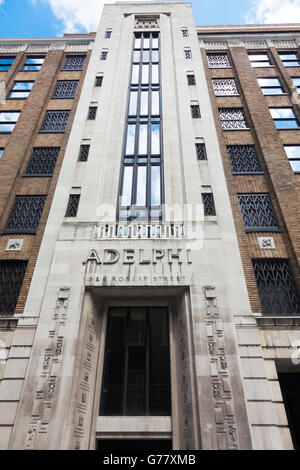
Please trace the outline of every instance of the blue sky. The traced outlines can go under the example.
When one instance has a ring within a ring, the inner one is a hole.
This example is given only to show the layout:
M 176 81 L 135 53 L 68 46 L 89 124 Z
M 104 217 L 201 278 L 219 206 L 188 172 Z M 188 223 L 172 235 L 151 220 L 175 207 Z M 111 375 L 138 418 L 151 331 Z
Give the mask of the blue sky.
M 88 32 L 96 30 L 103 3 L 115 3 L 111 0 L 0 0 L 0 37 L 44 37 L 61 35 L 65 32 Z M 220 24 L 243 24 L 247 22 L 266 23 L 292 22 L 296 21 L 300 22 L 300 0 L 193 0 L 192 3 L 197 25 Z

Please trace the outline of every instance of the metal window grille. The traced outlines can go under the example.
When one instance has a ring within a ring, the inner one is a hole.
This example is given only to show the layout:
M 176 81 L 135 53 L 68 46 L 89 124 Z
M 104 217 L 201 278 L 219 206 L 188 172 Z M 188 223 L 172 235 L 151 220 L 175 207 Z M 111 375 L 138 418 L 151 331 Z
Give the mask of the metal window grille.
M 98 110 L 97 106 L 91 106 L 89 107 L 88 116 L 88 120 L 95 120 L 96 118 L 97 112 L 97 108 Z
M 201 118 L 200 108 L 199 105 L 191 105 L 191 109 L 192 117 L 193 119 L 197 118 Z
M 186 49 L 184 50 L 185 58 L 187 59 L 191 59 L 192 57 L 192 53 L 190 49 Z
M 86 56 L 84 55 L 75 55 L 73 56 L 66 56 L 64 65 L 62 69 L 63 70 L 75 71 L 79 71 L 83 70 L 86 58 Z
M 103 82 L 103 76 L 97 76 L 95 80 L 95 86 L 97 87 L 101 87 Z
M 60 147 L 38 147 L 33 149 L 28 165 L 24 174 L 24 176 L 39 176 L 37 177 L 46 176 L 44 177 L 52 176 L 54 171 L 60 150 Z
M 279 230 L 277 221 L 273 206 L 270 198 L 268 194 L 239 194 L 238 197 L 240 207 L 243 219 L 245 229 L 247 232 L 256 231 L 277 231 Z
M 66 217 L 76 217 L 78 212 L 79 205 L 80 199 L 80 195 L 78 194 L 72 194 L 69 196 L 69 200 L 67 209 L 66 213 Z
M 204 143 L 197 143 L 195 144 L 196 148 L 197 158 L 199 160 L 207 160 L 207 156 L 206 147 Z
M 262 172 L 255 147 L 251 145 L 236 145 L 232 146 L 227 146 L 231 168 L 233 174 L 262 174 Z
M 40 130 L 41 133 L 63 133 L 65 132 L 68 121 L 70 115 L 70 111 L 47 111 L 45 116 L 44 121 Z
M 195 86 L 196 84 L 196 82 L 195 75 L 189 74 L 187 76 L 188 85 L 191 86 Z
M 228 78 L 230 79 L 213 79 L 212 81 L 215 94 L 216 95 L 228 96 L 239 95 L 238 90 L 234 79 Z
M 188 29 L 184 28 L 183 30 L 182 28 L 182 36 L 186 38 L 187 37 L 189 37 L 189 33 Z
M 7 261 L 0 261 L 0 314 L 14 314 L 20 292 L 23 282 L 27 266 L 27 261 L 11 260 Z
M 71 99 L 75 98 L 79 82 L 78 80 L 68 80 L 64 81 L 57 81 L 56 87 L 54 92 L 52 96 L 53 99 Z
M 108 55 L 108 51 L 102 51 L 100 56 L 100 60 L 107 60 Z
M 282 259 L 252 259 L 257 286 L 262 308 L 262 313 L 267 314 L 289 314 L 300 313 L 300 301 L 299 292 L 288 260 Z
M 207 58 L 209 66 L 209 68 L 231 68 L 231 65 L 227 54 L 225 53 L 215 54 L 211 53 L 213 54 L 207 54 Z
M 88 161 L 88 158 L 90 149 L 90 145 L 81 145 L 79 154 L 79 158 L 78 161 L 83 162 L 84 162 Z
M 105 39 L 110 39 L 112 35 L 112 31 L 111 30 L 107 30 L 105 33 Z
M 245 115 L 243 109 L 239 108 L 220 108 L 219 113 L 221 121 L 222 128 L 225 130 L 248 129 L 248 128 Z
M 4 229 L 3 234 L 34 234 L 37 232 L 46 199 L 46 196 L 16 196 L 15 202 L 11 212 L 8 219 L 5 230 Z
M 214 198 L 212 193 L 202 193 L 202 199 L 204 207 L 204 215 L 207 216 L 214 216 L 216 215 L 216 211 L 215 207 Z

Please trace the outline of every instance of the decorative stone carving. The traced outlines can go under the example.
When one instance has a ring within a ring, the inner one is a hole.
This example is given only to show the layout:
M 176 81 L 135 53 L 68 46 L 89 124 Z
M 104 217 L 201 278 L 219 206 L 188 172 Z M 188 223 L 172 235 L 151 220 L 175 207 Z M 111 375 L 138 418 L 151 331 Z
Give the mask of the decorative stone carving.
M 275 242 L 273 237 L 258 237 L 258 239 L 259 245 L 261 250 L 275 250 L 276 248 Z
M 159 24 L 159 15 L 144 15 L 138 16 L 140 15 L 136 16 L 135 17 L 135 28 L 138 29 L 148 30 L 159 29 L 160 25 Z
M 6 249 L 7 252 L 20 252 L 22 249 L 24 243 L 24 239 L 10 239 L 7 244 Z

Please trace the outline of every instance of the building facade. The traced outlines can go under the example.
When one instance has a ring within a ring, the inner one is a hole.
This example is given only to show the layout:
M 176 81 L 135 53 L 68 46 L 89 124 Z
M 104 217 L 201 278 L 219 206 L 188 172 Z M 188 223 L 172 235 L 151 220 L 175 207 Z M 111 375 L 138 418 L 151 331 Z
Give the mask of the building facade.
M 5 148 L 0 164 L 2 213 L 1 224 L 1 296 L 0 338 L 4 344 L 0 381 L 0 448 L 5 449 L 119 449 L 123 448 L 199 450 L 252 449 L 292 449 L 299 444 L 299 365 L 297 348 L 300 340 L 299 253 L 299 215 L 300 131 L 299 91 L 300 69 L 300 25 L 216 27 L 195 27 L 191 3 L 158 1 L 141 3 L 119 2 L 104 7 L 97 36 L 68 37 L 37 46 L 20 44 L 16 40 L 2 45 L 0 65 L 10 69 L 3 72 L 10 98 L 0 105 L 0 146 Z M 19 66 L 37 66 L 47 51 L 46 59 L 38 76 L 42 82 L 30 88 L 37 71 L 19 71 Z

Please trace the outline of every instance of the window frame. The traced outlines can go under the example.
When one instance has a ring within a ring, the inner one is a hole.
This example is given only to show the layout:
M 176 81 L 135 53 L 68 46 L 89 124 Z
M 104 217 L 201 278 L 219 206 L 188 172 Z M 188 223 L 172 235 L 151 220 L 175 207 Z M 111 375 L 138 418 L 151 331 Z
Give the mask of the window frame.
M 13 64 L 14 64 L 16 57 L 17 56 L 10 56 L 0 55 L 0 72 L 5 72 L 9 71 Z M 6 65 L 5 60 L 9 60 L 8 61 L 12 60 L 12 63 L 7 63 Z M 2 60 L 5 62 L 1 63 L 1 61 Z M 9 67 L 10 68 L 5 68 L 5 67 Z
M 281 81 L 279 77 L 257 77 L 258 83 L 264 96 L 274 96 L 286 94 L 284 90 L 284 88 Z M 277 80 L 279 84 L 279 85 L 272 86 L 270 85 L 261 85 L 259 81 L 261 80 Z M 278 93 L 264 93 L 265 90 L 268 90 L 271 89 L 277 90 L 278 89 L 282 91 Z
M 33 88 L 35 82 L 34 81 L 34 80 L 27 81 L 23 80 L 15 80 L 14 83 L 9 92 L 6 99 L 9 100 L 24 100 L 28 98 Z M 14 85 L 19 83 L 22 83 L 33 84 L 31 88 L 28 90 L 14 90 Z M 27 93 L 27 96 L 25 97 L 12 97 L 11 94 L 13 93 Z
M 295 114 L 292 106 L 279 106 L 277 107 L 269 107 L 270 113 L 273 120 L 275 126 L 277 130 L 295 130 L 300 129 L 299 122 Z M 282 109 L 287 109 L 291 110 L 294 116 L 293 118 L 274 118 L 272 115 L 271 110 L 279 110 Z M 276 122 L 295 122 L 297 125 L 297 127 L 277 127 Z
M 298 93 L 299 95 L 300 93 L 300 76 L 298 77 L 291 77 L 292 82 Z M 298 85 L 294 83 L 294 80 L 297 80 L 295 79 L 299 80 L 299 84 Z
M 248 52 L 248 56 L 250 63 L 253 68 L 266 68 L 273 67 L 272 61 L 271 60 L 270 55 L 268 51 L 264 52 L 259 52 L 255 51 L 257 52 Z M 258 60 L 258 59 L 251 61 L 250 57 L 253 56 L 262 56 L 264 55 L 268 57 L 268 60 Z M 268 65 L 260 65 L 261 64 L 265 64 L 268 63 Z M 254 65 L 254 64 L 258 64 L 258 65 Z
M 298 51 L 293 52 L 289 51 L 285 51 L 279 52 L 278 50 L 278 54 L 281 61 L 284 66 L 285 67 L 289 68 L 290 67 L 300 67 L 300 59 Z M 282 55 L 295 55 L 296 57 L 296 59 L 284 59 L 280 56 Z M 296 65 L 286 65 L 294 62 L 298 62 L 298 64 Z
M 24 62 L 20 71 L 23 72 L 39 72 L 41 69 L 44 63 L 46 56 L 44 55 L 26 55 L 25 61 Z M 39 64 L 27 64 L 27 61 L 33 59 L 39 59 L 43 61 Z M 25 68 L 27 67 L 37 67 L 35 68 Z
M 11 134 L 14 130 L 17 123 L 20 117 L 21 113 L 21 111 L 20 110 L 16 110 L 12 111 L 13 110 L 7 111 L 1 110 L 0 113 L 0 117 L 2 113 L 3 114 L 12 114 L 19 113 L 19 115 L 16 121 L 11 121 L 5 122 L 0 120 L 0 135 L 3 134 Z M 6 125 L 13 125 L 13 129 L 10 131 L 3 131 L 1 130 L 1 126 L 5 126 Z
M 290 163 L 292 169 L 295 175 L 296 174 L 300 174 L 300 144 L 284 144 L 283 146 L 288 160 Z M 298 147 L 299 149 L 299 156 L 295 157 L 289 157 L 286 151 L 287 146 L 288 147 Z M 291 163 L 291 162 L 295 162 L 293 161 L 299 162 L 299 170 L 297 170 L 295 171 Z

